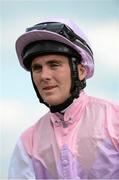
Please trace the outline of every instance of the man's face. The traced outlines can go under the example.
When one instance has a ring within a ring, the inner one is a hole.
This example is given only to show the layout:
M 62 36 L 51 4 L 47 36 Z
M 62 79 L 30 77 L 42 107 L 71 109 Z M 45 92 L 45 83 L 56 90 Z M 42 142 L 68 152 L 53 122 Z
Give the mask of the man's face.
M 33 78 L 35 84 L 42 98 L 47 104 L 52 105 L 57 105 L 62 103 L 70 96 L 71 80 L 71 74 L 70 67 L 68 61 L 68 57 L 61 55 L 42 55 L 44 56 L 39 56 L 35 58 L 34 59 L 31 66 Z

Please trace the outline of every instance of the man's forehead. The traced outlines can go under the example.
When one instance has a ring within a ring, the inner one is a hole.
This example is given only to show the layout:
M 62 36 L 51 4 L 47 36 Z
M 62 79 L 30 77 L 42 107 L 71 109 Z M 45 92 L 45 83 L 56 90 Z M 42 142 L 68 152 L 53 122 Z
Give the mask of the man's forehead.
M 56 62 L 61 61 L 62 63 L 65 59 L 65 61 L 68 60 L 68 57 L 63 55 L 49 54 L 51 55 L 41 55 L 36 57 L 32 60 L 32 64 L 36 63 L 34 64 L 39 63 L 46 63 L 54 62 L 58 61 Z

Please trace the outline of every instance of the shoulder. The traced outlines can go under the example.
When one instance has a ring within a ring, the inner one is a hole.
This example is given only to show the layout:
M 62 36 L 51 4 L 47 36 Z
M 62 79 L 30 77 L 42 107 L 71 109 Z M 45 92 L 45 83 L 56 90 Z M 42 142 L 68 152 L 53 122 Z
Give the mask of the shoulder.
M 119 104 L 117 104 L 113 102 L 111 102 L 107 100 L 102 99 L 89 96 L 89 98 L 88 96 L 89 100 L 88 103 L 90 108 L 95 109 L 95 113 L 96 111 L 98 116 L 99 114 L 99 117 L 102 117 L 104 121 L 104 125 L 107 132 L 113 143 L 118 150 L 119 152 Z M 102 115 L 103 113 L 103 117 Z
M 87 102 L 88 109 L 90 109 L 92 111 L 97 113 L 97 115 L 98 113 L 101 118 L 103 113 L 104 116 L 103 116 L 105 120 L 105 121 L 109 123 L 113 123 L 114 125 L 114 122 L 118 123 L 119 126 L 119 104 L 117 104 L 113 102 L 106 100 L 90 96 L 88 96 L 88 104 Z
M 32 150 L 33 144 L 34 133 L 35 134 L 36 134 L 40 132 L 41 134 L 40 130 L 42 131 L 44 130 L 44 126 L 48 125 L 49 123 L 47 122 L 50 122 L 50 113 L 48 113 L 46 114 L 37 121 L 34 125 L 30 127 L 22 133 L 20 138 L 24 146 L 24 147 L 30 156 Z
M 104 108 L 109 109 L 107 108 L 111 109 L 116 112 L 119 112 L 119 104 L 118 104 L 114 102 L 113 102 L 103 99 L 91 96 L 87 96 L 88 98 L 88 102 L 91 106 L 91 104 L 100 107 L 98 106 L 102 107 L 106 107 Z
M 43 116 L 33 125 L 26 130 L 22 133 L 21 137 L 24 136 L 30 136 L 28 135 L 33 134 L 34 131 L 37 127 L 45 125 L 46 122 L 49 121 L 50 117 L 50 113 L 49 112 Z

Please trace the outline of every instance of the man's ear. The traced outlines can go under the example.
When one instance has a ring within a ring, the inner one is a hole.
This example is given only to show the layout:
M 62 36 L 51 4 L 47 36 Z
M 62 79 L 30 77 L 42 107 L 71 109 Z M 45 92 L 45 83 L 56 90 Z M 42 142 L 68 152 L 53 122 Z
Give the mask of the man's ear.
M 78 68 L 79 78 L 81 80 L 85 79 L 86 75 L 86 69 L 82 64 L 78 64 Z

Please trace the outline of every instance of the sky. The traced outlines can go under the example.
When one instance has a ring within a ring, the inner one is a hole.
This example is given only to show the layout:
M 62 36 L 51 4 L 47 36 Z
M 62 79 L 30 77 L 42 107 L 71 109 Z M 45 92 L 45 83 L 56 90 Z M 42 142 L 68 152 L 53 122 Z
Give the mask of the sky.
M 31 26 L 48 17 L 62 17 L 69 18 L 75 21 L 85 33 L 87 35 L 92 47 L 94 54 L 95 68 L 95 72 L 93 77 L 87 81 L 86 93 L 90 95 L 109 100 L 119 104 L 119 31 L 119 0 L 0 0 L 0 40 L 1 38 L 0 47 L 0 97 L 1 99 L 0 104 L 1 108 L 0 115 L 0 165 L 0 179 L 7 178 L 7 174 L 10 158 L 16 143 L 21 133 L 29 127 L 48 111 L 48 108 L 39 103 L 31 83 L 30 74 L 20 67 L 15 50 L 15 41 L 24 32 L 26 28 Z

